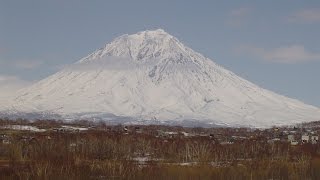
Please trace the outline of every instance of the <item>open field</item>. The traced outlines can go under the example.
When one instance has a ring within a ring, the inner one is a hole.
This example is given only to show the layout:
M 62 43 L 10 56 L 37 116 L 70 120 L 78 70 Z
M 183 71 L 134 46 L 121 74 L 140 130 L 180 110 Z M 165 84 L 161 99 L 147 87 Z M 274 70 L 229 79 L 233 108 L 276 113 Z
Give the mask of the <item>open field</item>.
M 109 126 L 104 123 L 95 123 L 84 121 L 73 123 L 67 123 L 60 121 L 50 121 L 40 120 L 31 122 L 23 120 L 10 121 L 6 120 L 0 120 L 0 179 L 151 179 L 200 179 L 320 179 L 320 147 L 318 141 L 311 141 L 306 142 L 298 138 L 308 133 L 314 137 L 319 133 L 317 126 L 293 128 L 252 129 L 240 128 L 213 128 L 209 129 L 160 126 Z M 293 135 L 296 140 L 291 140 L 289 135 Z

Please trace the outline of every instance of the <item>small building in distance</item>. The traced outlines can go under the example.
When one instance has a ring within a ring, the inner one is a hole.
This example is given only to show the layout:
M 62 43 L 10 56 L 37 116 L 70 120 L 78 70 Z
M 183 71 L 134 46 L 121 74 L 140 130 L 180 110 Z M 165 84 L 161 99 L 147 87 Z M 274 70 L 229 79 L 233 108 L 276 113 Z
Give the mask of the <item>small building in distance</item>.
M 310 136 L 306 134 L 305 134 L 301 136 L 301 142 L 304 143 L 308 143 L 310 140 Z
M 318 144 L 319 136 L 317 135 L 312 135 L 311 138 L 311 143 L 314 144 Z

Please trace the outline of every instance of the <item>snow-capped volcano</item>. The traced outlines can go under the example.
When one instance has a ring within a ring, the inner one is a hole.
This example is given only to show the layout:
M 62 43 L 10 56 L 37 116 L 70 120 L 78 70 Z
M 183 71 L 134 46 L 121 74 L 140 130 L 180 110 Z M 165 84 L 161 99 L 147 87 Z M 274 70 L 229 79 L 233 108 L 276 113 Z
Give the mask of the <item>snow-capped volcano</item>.
M 130 122 L 159 123 L 165 122 L 182 124 L 191 121 L 211 125 L 247 126 L 264 127 L 275 125 L 285 125 L 309 121 L 320 120 L 320 109 L 289 98 L 282 96 L 261 88 L 254 84 L 217 65 L 211 60 L 185 46 L 177 39 L 164 31 L 160 29 L 152 31 L 144 31 L 136 34 L 120 36 L 110 43 L 72 65 L 20 92 L 5 110 L 14 113 L 26 113 L 57 114 L 67 118 L 93 118 L 108 119 L 117 117 L 128 118 Z

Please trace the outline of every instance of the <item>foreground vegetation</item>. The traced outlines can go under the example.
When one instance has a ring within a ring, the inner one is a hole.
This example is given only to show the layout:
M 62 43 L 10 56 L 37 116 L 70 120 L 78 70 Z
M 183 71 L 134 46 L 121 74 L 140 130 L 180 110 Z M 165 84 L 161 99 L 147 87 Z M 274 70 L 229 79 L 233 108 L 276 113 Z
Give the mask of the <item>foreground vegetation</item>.
M 87 127 L 88 129 L 75 131 L 59 129 L 65 123 L 56 121 L 38 121 L 34 122 L 1 120 L 0 125 L 5 126 L 9 124 L 23 124 L 45 129 L 47 130 L 39 132 L 7 129 L 0 129 L 2 137 L 8 137 L 7 141 L 0 142 L 0 179 L 151 179 L 274 179 L 320 179 L 320 151 L 319 144 L 305 144 L 294 146 L 282 141 L 269 143 L 266 138 L 257 136 L 251 138 L 238 140 L 228 144 L 222 144 L 213 136 L 206 136 L 200 135 L 185 137 L 178 133 L 169 133 L 169 136 L 159 134 L 159 130 L 174 132 L 211 132 L 229 132 L 231 129 L 187 129 L 180 127 L 146 126 L 139 127 L 107 126 L 103 123 L 95 124 L 87 122 L 68 124 L 77 127 Z M 243 133 L 253 133 L 250 131 L 243 131 Z

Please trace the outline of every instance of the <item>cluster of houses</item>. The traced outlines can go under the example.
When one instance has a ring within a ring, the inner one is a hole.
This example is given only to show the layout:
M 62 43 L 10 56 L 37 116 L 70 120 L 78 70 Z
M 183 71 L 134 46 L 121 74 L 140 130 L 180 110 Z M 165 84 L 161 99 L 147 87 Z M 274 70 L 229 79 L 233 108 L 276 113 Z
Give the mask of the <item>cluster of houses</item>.
M 290 143 L 292 145 L 306 144 L 307 143 L 314 144 L 314 145 L 319 143 L 319 137 L 318 133 L 320 133 L 316 130 L 306 129 L 298 129 L 294 127 L 293 129 L 284 129 L 282 130 L 278 128 L 274 128 L 273 131 L 273 138 L 268 140 L 268 142 L 272 143 L 276 141 L 286 141 Z
M 49 140 L 52 138 L 47 134 L 51 132 L 60 133 L 78 133 L 82 131 L 86 131 L 90 128 L 81 127 L 77 127 L 65 125 L 64 125 L 58 128 L 53 128 L 39 131 L 37 130 L 35 131 L 37 128 L 30 126 L 31 128 L 22 128 L 24 129 L 18 128 L 7 128 L 11 126 L 5 126 L 7 127 L 5 128 L 0 128 L 0 129 L 12 131 L 12 130 L 21 131 L 25 131 L 31 132 L 33 133 L 24 134 L 26 133 L 21 134 L 1 133 L 1 130 L 0 133 L 0 144 L 11 144 L 12 141 L 17 141 L 29 143 L 31 142 L 35 142 L 40 139 L 44 139 Z M 15 127 L 16 126 L 12 126 L 12 127 Z M 25 126 L 20 126 L 23 127 Z
M 256 129 L 227 129 L 222 128 L 220 129 L 213 129 L 212 131 L 202 132 L 194 133 L 196 132 L 176 131 L 171 131 L 157 130 L 156 137 L 163 138 L 191 138 L 196 137 L 209 138 L 222 145 L 232 144 L 236 142 L 241 142 L 245 140 L 259 141 L 263 142 L 264 141 L 270 143 L 281 142 L 285 143 L 289 143 L 294 146 L 297 145 L 305 144 L 309 143 L 315 145 L 319 143 L 319 135 L 320 131 L 313 130 L 307 129 L 303 129 L 297 130 L 296 128 L 290 129 L 283 129 L 275 128 L 262 130 Z
M 303 134 L 299 136 L 297 136 L 294 134 L 289 134 L 287 137 L 288 142 L 290 142 L 292 146 L 293 145 L 298 145 L 299 143 L 302 144 L 309 143 L 314 144 L 318 144 L 319 136 L 315 134 Z
M 320 130 L 305 129 L 291 128 L 275 128 L 267 129 L 259 130 L 261 129 L 239 128 L 218 128 L 206 129 L 204 128 L 196 130 L 195 128 L 185 128 L 179 127 L 173 128 L 169 127 L 147 126 L 107 126 L 101 129 L 102 128 L 91 126 L 93 127 L 78 127 L 67 125 L 63 125 L 56 128 L 48 129 L 45 131 L 50 132 L 48 131 L 59 133 L 77 133 L 89 130 L 99 130 L 106 131 L 110 133 L 114 133 L 127 135 L 130 134 L 141 134 L 153 136 L 157 138 L 161 138 L 166 140 L 176 138 L 207 138 L 212 139 L 214 143 L 218 143 L 224 145 L 232 144 L 236 142 L 241 142 L 247 140 L 266 142 L 268 143 L 283 142 L 289 143 L 294 146 L 295 145 L 299 145 L 309 143 L 314 145 L 319 143 L 319 136 Z M 9 144 L 12 138 L 6 134 L 0 134 L 0 143 L 5 144 Z

